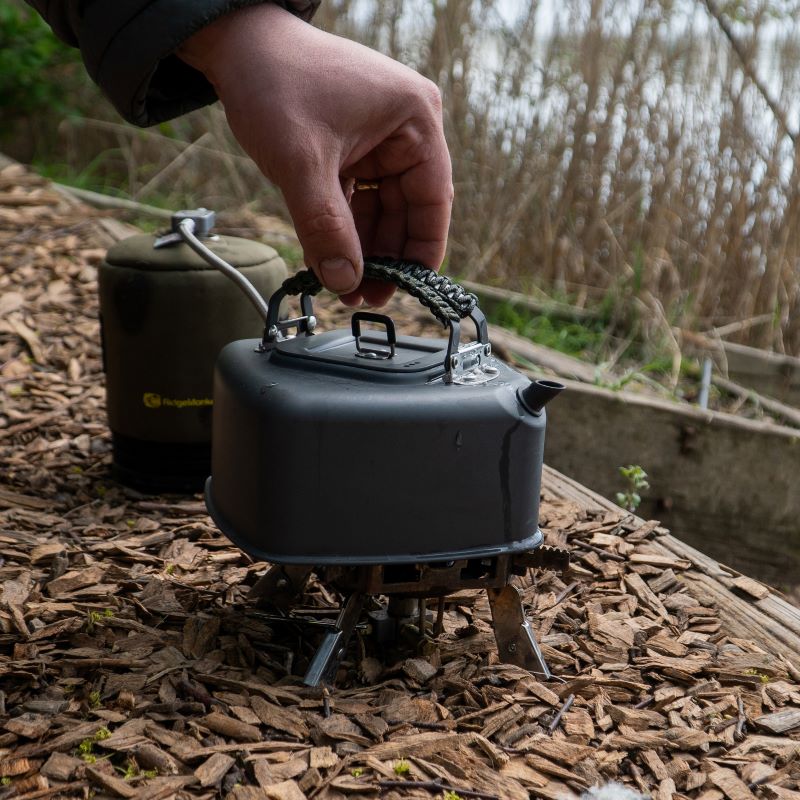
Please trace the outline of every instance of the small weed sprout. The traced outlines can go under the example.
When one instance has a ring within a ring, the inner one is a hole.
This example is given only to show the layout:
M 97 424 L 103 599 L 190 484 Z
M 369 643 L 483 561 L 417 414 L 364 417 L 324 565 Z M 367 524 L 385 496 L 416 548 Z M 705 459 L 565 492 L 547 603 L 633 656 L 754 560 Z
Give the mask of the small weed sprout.
M 77 748 L 77 755 L 87 763 L 93 763 L 96 761 L 96 757 L 93 753 L 94 742 L 90 737 L 89 739 L 85 739 L 80 742 Z
M 76 749 L 76 755 L 85 762 L 91 764 L 97 762 L 97 756 L 93 753 L 95 743 L 107 739 L 111 736 L 111 732 L 107 727 L 103 726 L 92 736 L 81 741 Z M 97 694 L 99 701 L 99 692 L 93 692 L 90 696 L 90 703 L 92 695 Z
M 142 770 L 140 769 L 134 760 L 131 759 L 126 762 L 125 768 L 119 767 L 114 767 L 122 774 L 125 781 L 131 781 L 137 778 L 143 777 L 141 778 L 151 779 L 158 776 L 158 769 Z
M 110 609 L 106 609 L 102 612 L 91 610 L 87 612 L 86 630 L 88 634 L 93 634 L 95 629 L 95 625 L 103 619 L 106 618 L 113 617 L 114 613 Z
M 99 691 L 94 691 L 90 693 L 88 700 L 90 708 L 95 709 L 99 708 L 101 705 L 101 695 Z
M 647 474 L 640 465 L 629 465 L 620 467 L 619 471 L 625 482 L 625 487 L 623 491 L 616 493 L 616 502 L 630 512 L 635 512 L 638 508 L 642 500 L 641 493 L 650 488 L 647 478 Z
M 11 777 L 7 776 L 3 776 L 0 780 L 0 785 L 4 786 L 8 786 L 11 785 L 12 781 Z
M 351 776 L 355 778 L 358 778 L 362 776 L 364 772 L 363 768 L 360 767 L 356 767 L 351 770 Z
M 394 766 L 394 773 L 399 776 L 406 775 L 410 773 L 410 766 L 409 762 L 404 759 L 400 759 Z
M 454 791 L 450 790 L 445 790 L 443 794 L 443 800 L 462 800 L 461 796 Z
M 99 620 L 99 614 L 94 611 L 87 611 L 86 629 L 87 633 L 92 634 L 94 633 L 94 627 L 95 623 Z

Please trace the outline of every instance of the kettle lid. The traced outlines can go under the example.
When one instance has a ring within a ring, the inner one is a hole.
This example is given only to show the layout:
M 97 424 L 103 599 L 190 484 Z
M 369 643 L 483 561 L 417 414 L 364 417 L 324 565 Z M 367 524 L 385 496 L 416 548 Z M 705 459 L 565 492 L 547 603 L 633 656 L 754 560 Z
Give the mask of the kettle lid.
M 278 341 L 272 350 L 271 360 L 273 364 L 312 369 L 325 365 L 354 373 L 367 380 L 377 377 L 376 372 L 386 377 L 393 376 L 401 382 L 427 382 L 443 375 L 448 344 L 447 340 L 407 336 L 397 336 L 393 320 L 388 316 L 371 312 L 355 312 L 351 320 L 351 331 L 340 329 L 312 336 L 298 336 Z M 362 331 L 361 322 L 368 322 L 384 326 L 384 332 L 370 330 Z

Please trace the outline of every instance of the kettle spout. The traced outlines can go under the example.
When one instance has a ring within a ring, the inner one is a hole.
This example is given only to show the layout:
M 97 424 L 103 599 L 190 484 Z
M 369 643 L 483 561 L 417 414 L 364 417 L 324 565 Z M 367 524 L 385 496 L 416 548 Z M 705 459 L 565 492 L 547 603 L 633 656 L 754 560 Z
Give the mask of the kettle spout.
M 546 380 L 537 380 L 530 383 L 526 388 L 519 390 L 519 398 L 527 410 L 534 414 L 539 414 L 547 403 L 559 394 L 565 389 L 564 385 L 556 381 Z

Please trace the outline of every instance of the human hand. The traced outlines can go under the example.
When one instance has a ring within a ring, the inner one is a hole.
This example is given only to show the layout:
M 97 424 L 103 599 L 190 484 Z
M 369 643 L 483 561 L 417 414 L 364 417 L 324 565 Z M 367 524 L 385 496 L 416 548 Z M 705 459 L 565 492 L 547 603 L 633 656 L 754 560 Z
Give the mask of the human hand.
M 177 54 L 208 77 L 222 102 L 233 134 L 265 175 L 281 189 L 303 248 L 305 260 L 327 288 L 341 295 L 344 303 L 382 305 L 394 291 L 384 283 L 362 279 L 364 254 L 414 260 L 437 270 L 444 258 L 453 194 L 450 159 L 442 128 L 441 99 L 437 86 L 412 70 L 357 43 L 315 29 L 278 6 L 266 3 L 229 13 L 191 37 Z M 354 180 L 378 183 L 378 189 L 354 191 Z

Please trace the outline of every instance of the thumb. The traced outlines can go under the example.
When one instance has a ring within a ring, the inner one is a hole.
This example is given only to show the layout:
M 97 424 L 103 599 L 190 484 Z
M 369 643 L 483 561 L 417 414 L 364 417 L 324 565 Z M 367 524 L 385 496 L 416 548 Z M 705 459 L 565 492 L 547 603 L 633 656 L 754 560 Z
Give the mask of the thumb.
M 306 264 L 312 268 L 326 288 L 338 294 L 345 294 L 357 288 L 360 283 L 363 272 L 363 260 L 360 242 L 350 208 L 343 191 L 337 174 L 326 174 L 321 171 L 306 175 L 295 173 L 291 176 L 287 186 L 282 190 L 299 239 L 303 249 Z

